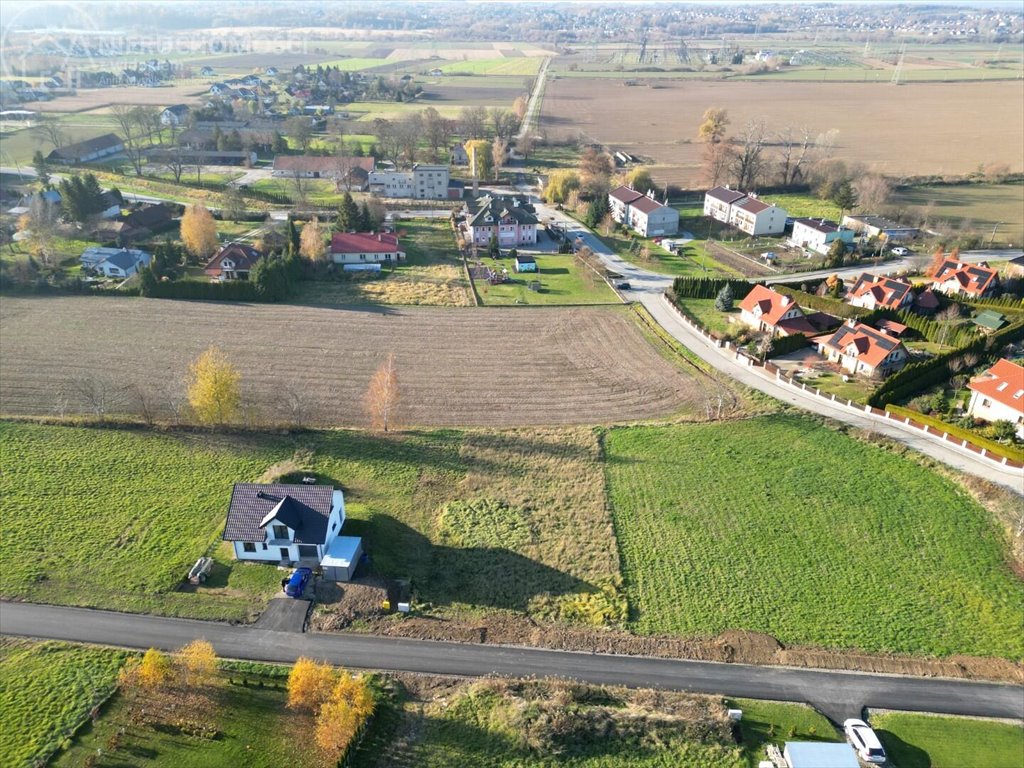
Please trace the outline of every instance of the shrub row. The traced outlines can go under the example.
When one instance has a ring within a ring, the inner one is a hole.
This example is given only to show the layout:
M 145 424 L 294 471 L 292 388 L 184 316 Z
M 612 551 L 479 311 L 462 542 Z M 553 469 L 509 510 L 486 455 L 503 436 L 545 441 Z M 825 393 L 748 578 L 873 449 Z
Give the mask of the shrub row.
M 1024 312 L 1024 300 L 1011 295 L 999 296 L 1001 297 L 970 299 L 958 297 L 957 302 L 970 307 L 987 308 L 998 308 L 1013 312 Z
M 1024 320 L 989 336 L 982 336 L 963 346 L 929 360 L 911 364 L 890 376 L 868 398 L 868 404 L 874 407 L 881 408 L 892 402 L 905 399 L 935 384 L 947 381 L 951 375 L 948 362 L 965 354 L 987 355 L 993 351 L 997 351 L 1007 344 L 1024 338 Z
M 933 429 L 938 429 L 958 439 L 969 441 L 993 454 L 1024 463 L 1024 450 L 1015 446 L 998 443 L 982 436 L 970 430 L 946 422 L 941 419 L 907 408 L 890 404 L 886 406 L 887 410 L 900 417 L 908 417 Z
M 792 297 L 802 308 L 810 308 L 843 318 L 855 318 L 862 321 L 871 314 L 870 310 L 854 306 L 837 299 L 819 296 L 785 286 L 774 286 L 779 293 Z
M 735 301 L 742 301 L 755 285 L 747 280 L 723 278 L 704 278 L 676 277 L 673 282 L 672 293 L 681 298 L 715 299 L 719 291 L 727 285 L 731 286 L 734 292 Z
M 889 310 L 878 310 L 872 314 L 871 322 L 884 318 L 901 323 L 916 331 L 926 340 L 938 343 L 943 326 L 937 320 L 919 315 L 906 309 L 897 311 Z M 971 327 L 957 329 L 943 342 L 954 347 L 961 347 L 977 339 L 977 334 Z
M 790 336 L 777 336 L 773 338 L 768 352 L 767 357 L 781 356 L 805 347 L 809 345 L 809 340 L 805 335 L 797 333 Z

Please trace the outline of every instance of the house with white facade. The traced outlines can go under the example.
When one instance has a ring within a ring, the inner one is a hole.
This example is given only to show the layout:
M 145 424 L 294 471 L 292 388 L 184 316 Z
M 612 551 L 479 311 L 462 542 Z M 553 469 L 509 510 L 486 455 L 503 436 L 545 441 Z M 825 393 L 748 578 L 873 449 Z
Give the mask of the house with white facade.
M 740 303 L 740 318 L 743 323 L 759 331 L 770 333 L 774 336 L 786 336 L 802 333 L 808 336 L 817 330 L 807 319 L 801 307 L 789 296 L 777 292 L 763 285 L 757 284 Z
M 177 127 L 184 124 L 190 111 L 190 106 L 183 104 L 177 104 L 165 108 L 160 114 L 160 121 L 162 125 Z
M 290 565 L 328 565 L 336 570 L 325 575 L 345 581 L 351 578 L 361 553 L 361 539 L 339 535 L 346 519 L 343 491 L 326 485 L 238 483 L 234 485 L 222 539 L 231 542 L 236 559 Z
M 870 238 L 876 237 L 888 241 L 903 241 L 915 238 L 919 235 L 919 228 L 900 224 L 885 217 L 871 214 L 846 214 L 841 221 L 842 226 L 852 229 L 856 232 Z
M 852 244 L 856 234 L 853 230 L 842 227 L 834 222 L 823 219 L 797 218 L 793 223 L 793 228 L 789 240 L 793 246 L 825 255 L 829 252 L 835 240 L 841 240 L 847 244 Z
M 333 234 L 330 249 L 330 256 L 333 263 L 346 265 L 357 264 L 393 264 L 406 260 L 406 252 L 400 247 L 398 235 L 387 233 L 347 233 L 339 232 Z
M 395 170 L 376 170 L 369 173 L 369 191 L 373 194 L 386 197 L 425 199 L 448 199 L 449 168 L 445 165 L 414 164 L 410 170 L 403 171 Z
M 452 146 L 450 156 L 452 165 L 465 166 L 469 165 L 469 158 L 464 145 L 462 142 L 457 142 Z
M 656 201 L 651 191 L 646 195 L 627 186 L 621 186 L 609 192 L 608 199 L 609 209 L 614 220 L 623 224 L 646 237 L 650 237 L 676 234 L 679 226 L 679 214 L 675 209 Z
M 538 220 L 533 207 L 523 198 L 515 196 L 494 196 L 487 195 L 466 202 L 467 211 L 466 224 L 470 242 L 477 246 L 486 247 L 494 236 L 498 246 L 502 248 L 536 244 Z
M 947 258 L 931 270 L 932 289 L 953 296 L 961 296 L 980 298 L 991 292 L 999 284 L 998 271 L 990 267 L 984 262 L 973 263 L 960 261 L 956 259 Z
M 203 271 L 212 278 L 222 282 L 232 280 L 248 280 L 250 272 L 257 262 L 263 255 L 260 251 L 250 246 L 239 243 L 229 243 L 221 248 L 207 264 Z
M 989 422 L 1000 421 L 1009 421 L 1015 425 L 1017 437 L 1024 439 L 1024 367 L 1005 359 L 1001 359 L 982 375 L 971 380 L 968 386 L 972 393 L 968 406 L 968 413 L 975 417 Z
M 761 200 L 754 194 L 731 189 L 727 187 L 716 187 L 706 192 L 704 203 L 704 215 L 709 216 L 721 222 L 726 223 L 752 236 L 780 234 L 785 230 L 788 213 L 784 209 Z
M 111 132 L 94 138 L 70 144 L 54 149 L 47 155 L 47 159 L 54 162 L 75 163 L 89 162 L 123 152 L 125 149 L 123 141 L 116 135 Z
M 136 274 L 139 270 L 148 266 L 152 258 L 151 254 L 143 250 L 96 247 L 92 247 L 85 250 L 80 257 L 81 266 L 85 269 L 89 269 L 109 277 L 119 277 L 126 278 Z
M 816 338 L 814 342 L 822 354 L 851 373 L 869 376 L 886 376 L 904 366 L 909 358 L 909 352 L 900 340 L 891 335 L 851 319 L 832 334 Z
M 851 305 L 861 307 L 869 310 L 880 309 L 887 309 L 895 311 L 909 307 L 913 304 L 914 298 L 911 283 L 883 276 L 875 276 L 868 273 L 862 273 L 847 294 L 846 298 Z

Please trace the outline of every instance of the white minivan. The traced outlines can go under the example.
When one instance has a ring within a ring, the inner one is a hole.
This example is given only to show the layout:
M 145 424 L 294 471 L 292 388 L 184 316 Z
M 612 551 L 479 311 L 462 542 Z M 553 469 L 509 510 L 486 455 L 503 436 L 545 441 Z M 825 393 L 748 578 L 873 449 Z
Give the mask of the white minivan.
M 884 764 L 886 760 L 886 753 L 875 733 L 864 721 L 857 719 L 847 719 L 843 725 L 846 736 L 862 761 L 872 764 Z

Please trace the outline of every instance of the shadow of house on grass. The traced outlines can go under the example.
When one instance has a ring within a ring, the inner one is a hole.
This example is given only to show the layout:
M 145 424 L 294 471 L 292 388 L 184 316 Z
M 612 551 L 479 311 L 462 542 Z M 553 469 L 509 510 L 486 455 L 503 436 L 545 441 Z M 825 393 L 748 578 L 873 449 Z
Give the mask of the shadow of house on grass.
M 426 536 L 391 516 L 376 513 L 368 520 L 349 519 L 346 523 L 346 535 L 363 536 L 365 548 L 372 560 L 371 573 L 390 578 L 410 578 L 417 601 L 442 606 L 455 603 L 524 612 L 536 598 L 595 591 L 594 587 L 585 581 L 505 548 L 495 547 L 455 547 L 432 543 Z

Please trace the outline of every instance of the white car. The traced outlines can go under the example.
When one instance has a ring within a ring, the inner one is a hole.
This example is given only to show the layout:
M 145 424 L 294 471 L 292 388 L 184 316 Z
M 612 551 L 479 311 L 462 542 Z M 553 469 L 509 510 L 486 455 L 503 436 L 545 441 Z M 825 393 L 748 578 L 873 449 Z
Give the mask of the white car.
M 884 764 L 886 760 L 886 753 L 875 733 L 864 721 L 857 719 L 848 719 L 843 723 L 845 734 L 857 753 L 860 759 L 869 764 Z
M 908 248 L 902 246 L 899 246 L 892 248 L 891 253 L 896 256 L 902 257 L 907 256 L 910 252 Z

